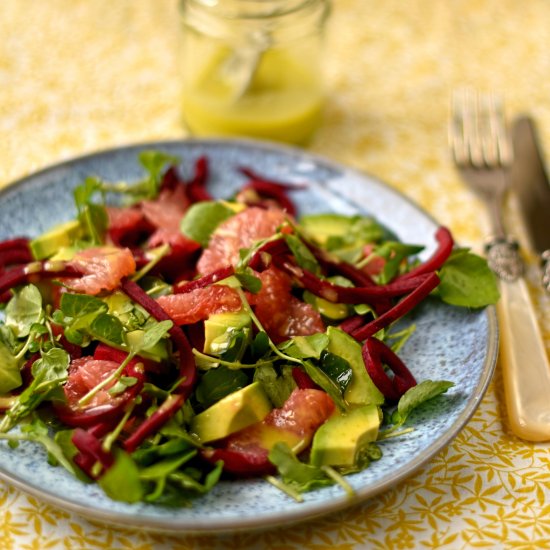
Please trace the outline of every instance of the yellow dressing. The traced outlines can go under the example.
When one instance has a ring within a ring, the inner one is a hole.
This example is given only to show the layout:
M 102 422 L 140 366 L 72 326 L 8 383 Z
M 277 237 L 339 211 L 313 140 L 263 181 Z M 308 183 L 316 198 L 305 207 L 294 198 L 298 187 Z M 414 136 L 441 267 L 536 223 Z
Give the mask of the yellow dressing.
M 235 75 L 228 72 L 231 51 L 219 49 L 194 80 L 189 82 L 183 97 L 183 106 L 186 122 L 191 132 L 197 135 L 244 135 L 266 139 L 273 139 L 301 145 L 308 141 L 320 123 L 323 103 L 323 94 L 318 71 L 308 68 L 308 55 L 302 58 L 286 49 L 271 49 L 262 53 L 256 66 L 252 65 L 250 81 L 243 91 L 242 84 L 242 73 Z

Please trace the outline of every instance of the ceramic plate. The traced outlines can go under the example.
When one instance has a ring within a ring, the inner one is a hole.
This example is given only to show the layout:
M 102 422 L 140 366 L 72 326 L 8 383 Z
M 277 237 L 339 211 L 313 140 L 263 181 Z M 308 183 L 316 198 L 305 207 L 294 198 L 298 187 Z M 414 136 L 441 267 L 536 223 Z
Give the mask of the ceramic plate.
M 419 381 L 426 379 L 447 379 L 456 383 L 453 388 L 410 417 L 409 424 L 415 429 L 406 435 L 382 443 L 383 457 L 362 472 L 348 477 L 356 496 L 350 499 L 338 485 L 304 494 L 304 503 L 295 502 L 261 479 L 221 483 L 208 495 L 195 501 L 193 507 L 176 509 L 144 504 L 126 504 L 109 500 L 96 485 L 81 484 L 60 467 L 50 467 L 41 448 L 29 442 L 13 450 L 0 442 L 0 477 L 21 489 L 53 504 L 93 519 L 125 526 L 175 532 L 218 532 L 267 527 L 308 519 L 337 510 L 378 494 L 411 475 L 453 440 L 475 411 L 486 389 L 496 361 L 497 333 L 494 310 L 470 311 L 428 301 L 413 314 L 417 329 L 400 354 Z M 211 164 L 210 190 L 216 197 L 227 197 L 244 182 L 236 167 L 248 166 L 269 177 L 288 182 L 308 182 L 307 188 L 292 193 L 302 213 L 328 212 L 373 214 L 402 240 L 426 246 L 425 257 L 434 249 L 435 221 L 396 191 L 366 175 L 297 149 L 250 141 L 208 140 L 151 143 L 115 149 L 80 158 L 49 168 L 17 182 L 0 193 L 0 240 L 15 235 L 38 235 L 56 223 L 73 218 L 75 214 L 71 190 L 87 176 L 96 175 L 111 181 L 139 179 L 143 174 L 137 160 L 138 153 L 145 149 L 161 150 L 180 157 L 182 171 L 186 176 L 192 172 L 195 159 L 207 154 Z

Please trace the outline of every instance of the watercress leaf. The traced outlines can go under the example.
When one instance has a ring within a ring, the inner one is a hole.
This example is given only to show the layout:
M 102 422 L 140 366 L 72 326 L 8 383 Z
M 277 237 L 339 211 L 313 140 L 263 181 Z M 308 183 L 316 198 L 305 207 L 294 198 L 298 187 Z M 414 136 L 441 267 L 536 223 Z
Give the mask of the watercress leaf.
M 101 313 L 94 319 L 89 328 L 91 335 L 99 340 L 107 343 L 111 343 L 116 345 L 120 345 L 124 343 L 124 330 L 121 321 L 115 316 L 105 313 Z
M 152 347 L 156 345 L 168 332 L 173 326 L 173 322 L 169 320 L 164 320 L 146 328 L 143 340 L 143 349 L 147 349 Z
M 40 292 L 36 286 L 30 284 L 18 289 L 16 289 L 13 296 L 8 303 L 6 307 L 5 317 L 5 324 L 12 330 L 14 335 L 19 338 L 25 337 L 29 335 L 31 328 L 35 323 L 39 323 L 43 316 L 42 301 L 42 297 Z
M 289 356 L 299 359 L 304 359 L 311 358 L 320 359 L 322 353 L 327 347 L 330 339 L 326 333 L 318 333 L 308 336 L 295 336 L 279 348 L 282 350 Z
M 93 296 L 81 294 L 63 293 L 60 302 L 60 308 L 64 315 L 74 319 L 94 314 L 98 314 L 107 311 L 108 307 L 105 302 Z
M 271 463 L 275 465 L 284 483 L 289 485 L 300 492 L 305 492 L 317 488 L 333 484 L 333 481 L 325 474 L 321 468 L 308 464 L 302 463 L 294 454 L 287 444 L 282 442 L 277 442 L 270 451 L 268 457 Z
M 343 395 L 345 391 L 352 379 L 353 372 L 348 361 L 334 354 L 327 351 L 324 351 L 321 358 L 320 367 L 339 387 Z
M 85 179 L 83 183 L 74 188 L 73 194 L 76 206 L 79 213 L 83 212 L 87 206 L 87 205 L 91 203 L 93 197 L 97 192 L 101 192 L 103 188 L 103 182 L 99 178 L 90 176 Z
M 127 346 L 128 346 L 132 354 L 137 354 L 144 350 L 149 350 L 153 347 L 166 335 L 173 325 L 172 321 L 168 320 L 159 322 L 153 321 L 145 326 L 142 330 L 137 330 L 126 333 L 125 337 Z
M 124 392 L 128 388 L 136 384 L 138 379 L 134 377 L 130 377 L 122 376 L 117 381 L 107 392 L 111 395 L 118 395 Z
M 201 244 L 202 247 L 206 247 L 212 234 L 218 225 L 222 222 L 235 214 L 234 210 L 220 202 L 214 201 L 202 201 L 191 205 L 182 219 L 180 229 L 184 235 Z
M 283 366 L 279 375 L 277 371 L 271 364 L 262 364 L 255 369 L 253 380 L 261 383 L 264 390 L 275 407 L 279 408 L 282 407 L 294 389 L 296 388 L 296 384 L 292 375 L 292 367 Z
M 475 308 L 483 307 L 496 303 L 500 296 L 495 275 L 490 269 L 485 259 L 470 252 L 458 251 L 452 253 L 439 272 L 441 281 L 437 289 L 439 296 L 443 301 L 452 305 Z
M 151 150 L 141 151 L 138 157 L 140 163 L 148 173 L 148 178 L 144 181 L 142 185 L 145 191 L 145 198 L 155 198 L 158 194 L 163 172 L 170 165 L 175 165 L 179 164 L 180 160 L 178 157 L 164 153 L 165 152 Z
M 99 478 L 98 483 L 105 493 L 114 500 L 132 503 L 142 500 L 144 490 L 139 475 L 138 467 L 129 455 L 123 451 L 116 449 L 114 452 L 115 460 L 112 466 Z
M 454 383 L 449 381 L 439 381 L 425 380 L 408 390 L 399 400 L 396 414 L 393 415 L 393 421 L 401 424 L 405 422 L 411 411 L 423 403 L 445 392 L 450 388 L 454 386 Z
M 345 411 L 348 409 L 348 405 L 343 397 L 340 387 L 335 381 L 322 370 L 309 361 L 305 359 L 302 364 L 306 373 L 307 373 L 314 383 L 321 387 L 333 400 L 340 410 Z
M 253 340 L 250 347 L 251 354 L 253 359 L 257 360 L 264 356 L 270 349 L 269 341 L 269 337 L 265 331 L 259 331 Z
M 6 345 L 0 339 L 0 394 L 4 394 L 20 386 L 22 381 L 19 362 L 12 354 Z
M 395 241 L 389 241 L 376 248 L 374 254 L 384 259 L 384 265 L 382 271 L 379 276 L 379 282 L 384 284 L 388 282 L 392 279 L 399 273 L 403 260 L 408 257 L 417 254 L 423 250 L 423 246 L 407 244 Z
M 66 458 L 73 469 L 73 474 L 81 481 L 90 483 L 92 480 L 79 468 L 72 467 L 73 459 L 78 453 L 79 451 L 72 441 L 72 436 L 75 430 L 70 430 L 62 430 L 55 432 L 54 439 L 64 457 Z M 62 461 L 58 459 L 60 464 L 65 465 Z
M 222 398 L 244 387 L 249 384 L 248 376 L 241 370 L 230 369 L 224 366 L 220 366 L 209 370 L 202 375 L 195 392 L 195 396 L 200 405 L 206 408 L 218 401 Z
M 52 348 L 47 352 L 42 354 L 41 358 L 34 362 L 31 369 L 34 379 L 30 386 L 35 386 L 34 391 L 38 391 L 44 386 L 46 382 L 54 385 L 60 384 L 66 380 L 68 375 L 67 371 L 70 361 L 69 355 L 64 349 L 58 348 Z
M 22 426 L 21 431 L 26 434 L 28 438 L 42 445 L 45 449 L 50 457 L 50 461 L 53 457 L 54 464 L 59 464 L 62 466 L 75 476 L 76 474 L 76 469 L 64 453 L 62 448 L 55 439 L 51 437 L 48 428 L 45 423 L 36 416 L 34 416 L 31 422 Z
M 251 293 L 256 294 L 261 290 L 262 286 L 262 282 L 260 278 L 254 275 L 250 268 L 246 268 L 246 269 L 236 273 L 235 275 L 239 281 L 242 286 Z
M 178 471 L 169 475 L 169 479 L 171 482 L 175 482 L 183 489 L 198 495 L 206 494 L 208 492 L 216 485 L 220 478 L 223 470 L 223 461 L 218 461 L 213 469 L 206 475 L 203 484 L 190 468 L 185 471 Z
M 185 453 L 175 456 L 170 456 L 140 470 L 139 475 L 140 479 L 150 481 L 165 477 L 179 469 L 182 465 L 188 462 L 197 455 L 197 451 L 193 449 Z
M 318 262 L 315 257 L 306 245 L 296 235 L 288 234 L 284 234 L 283 237 L 286 243 L 291 251 L 299 266 L 315 274 L 320 274 L 320 267 Z

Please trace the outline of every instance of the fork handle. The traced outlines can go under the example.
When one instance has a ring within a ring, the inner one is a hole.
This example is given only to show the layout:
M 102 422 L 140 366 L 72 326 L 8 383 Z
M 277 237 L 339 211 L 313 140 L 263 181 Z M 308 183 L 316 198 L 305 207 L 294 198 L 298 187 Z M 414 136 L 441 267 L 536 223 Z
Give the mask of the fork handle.
M 508 415 L 511 429 L 518 437 L 530 441 L 550 441 L 550 365 L 540 329 L 526 283 L 522 277 L 512 281 L 500 281 L 501 298 L 498 307 L 501 329 L 501 364 Z

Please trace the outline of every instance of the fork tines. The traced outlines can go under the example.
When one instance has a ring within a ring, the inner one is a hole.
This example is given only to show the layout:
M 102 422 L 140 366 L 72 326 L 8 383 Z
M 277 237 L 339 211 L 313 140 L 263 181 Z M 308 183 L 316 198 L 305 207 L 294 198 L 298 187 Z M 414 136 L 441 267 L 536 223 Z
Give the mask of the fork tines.
M 456 165 L 470 165 L 476 168 L 503 166 L 509 166 L 512 161 L 512 150 L 504 119 L 503 107 L 501 99 L 493 93 L 481 94 L 471 89 L 463 89 L 453 92 L 451 110 L 450 141 Z

